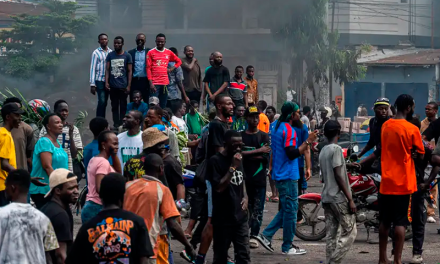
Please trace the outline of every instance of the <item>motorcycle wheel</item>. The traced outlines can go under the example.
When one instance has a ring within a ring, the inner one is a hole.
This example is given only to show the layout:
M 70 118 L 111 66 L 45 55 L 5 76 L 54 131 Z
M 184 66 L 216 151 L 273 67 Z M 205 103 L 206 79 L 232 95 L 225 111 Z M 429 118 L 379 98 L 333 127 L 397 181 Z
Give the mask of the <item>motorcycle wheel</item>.
M 298 210 L 301 210 L 304 219 L 304 223 L 297 225 L 295 235 L 302 240 L 307 241 L 318 241 L 324 238 L 326 235 L 325 219 L 321 205 L 313 201 L 307 200 L 299 200 L 299 206 Z M 310 219 L 317 209 L 318 213 L 316 215 L 315 219 Z

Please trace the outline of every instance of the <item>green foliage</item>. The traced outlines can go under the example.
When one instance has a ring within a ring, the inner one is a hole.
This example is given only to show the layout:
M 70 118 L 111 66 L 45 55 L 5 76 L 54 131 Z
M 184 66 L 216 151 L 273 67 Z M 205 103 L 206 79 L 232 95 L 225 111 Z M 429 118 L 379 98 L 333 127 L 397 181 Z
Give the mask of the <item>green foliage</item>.
M 285 53 L 285 57 L 289 62 L 291 66 L 291 83 L 299 89 L 303 84 L 298 81 L 302 79 L 303 71 L 303 65 L 305 64 L 307 68 L 307 72 L 305 82 L 310 89 L 314 92 L 314 83 L 328 82 L 327 71 L 329 67 L 333 69 L 333 75 L 334 79 L 341 83 L 351 82 L 363 77 L 367 69 L 357 65 L 357 60 L 363 51 L 367 50 L 369 46 L 365 45 L 360 49 L 341 49 L 338 45 L 339 36 L 338 31 L 331 33 L 327 27 L 327 12 L 328 0 L 292 0 L 288 1 L 282 0 L 278 0 L 266 1 L 260 0 L 262 13 L 261 14 L 261 20 L 266 26 L 270 28 L 275 39 L 282 42 Z
M 56 0 L 42 0 L 40 4 L 48 10 L 40 15 L 31 15 L 23 14 L 11 17 L 14 21 L 12 30 L 0 33 L 0 40 L 11 38 L 13 43 L 0 43 L 8 50 L 3 69 L 4 73 L 10 76 L 28 79 L 37 73 L 48 73 L 53 74 L 57 69 L 62 55 L 76 53 L 85 39 L 89 37 L 90 29 L 98 19 L 93 16 L 87 16 L 79 18 L 75 18 L 75 11 L 79 8 L 75 2 L 64 2 Z

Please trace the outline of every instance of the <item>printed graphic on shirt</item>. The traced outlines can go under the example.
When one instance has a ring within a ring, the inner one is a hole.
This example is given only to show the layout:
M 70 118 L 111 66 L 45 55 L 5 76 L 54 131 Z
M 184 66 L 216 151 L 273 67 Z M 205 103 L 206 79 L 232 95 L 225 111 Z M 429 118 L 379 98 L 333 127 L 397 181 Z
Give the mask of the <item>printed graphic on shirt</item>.
M 122 147 L 120 151 L 121 151 L 122 161 L 120 162 L 124 163 L 128 162 L 128 160 L 135 156 L 140 154 L 141 150 L 139 147 Z
M 242 171 L 236 170 L 233 173 L 233 177 L 231 179 L 231 183 L 237 186 L 241 185 L 243 181 L 243 175 Z
M 87 229 L 89 242 L 93 244 L 93 253 L 100 263 L 118 263 L 129 264 L 129 256 L 131 252 L 131 243 L 130 230 L 134 227 L 134 223 L 130 220 L 120 219 L 109 217 L 97 224 L 96 228 Z
M 111 60 L 111 74 L 116 78 L 123 77 L 124 75 L 124 69 L 125 65 L 124 63 L 124 59 L 115 59 Z

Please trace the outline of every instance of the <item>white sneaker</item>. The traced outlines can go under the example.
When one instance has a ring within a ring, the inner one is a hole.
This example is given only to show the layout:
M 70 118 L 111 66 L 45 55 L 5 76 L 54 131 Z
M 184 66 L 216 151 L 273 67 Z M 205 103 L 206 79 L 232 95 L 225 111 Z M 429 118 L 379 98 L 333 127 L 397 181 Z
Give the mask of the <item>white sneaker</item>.
M 423 259 L 421 255 L 413 255 L 413 257 L 410 263 L 417 264 L 423 263 Z
M 251 238 L 250 238 L 249 242 L 250 248 L 254 248 L 254 249 L 259 247 L 259 245 L 258 240 L 257 240 L 253 237 Z
M 427 219 L 427 222 L 430 223 L 436 223 L 436 221 L 433 216 L 429 216 Z
M 303 249 L 301 249 L 293 244 L 292 244 L 290 248 L 287 252 L 282 252 L 282 254 L 289 255 L 302 255 L 307 253 L 307 251 Z

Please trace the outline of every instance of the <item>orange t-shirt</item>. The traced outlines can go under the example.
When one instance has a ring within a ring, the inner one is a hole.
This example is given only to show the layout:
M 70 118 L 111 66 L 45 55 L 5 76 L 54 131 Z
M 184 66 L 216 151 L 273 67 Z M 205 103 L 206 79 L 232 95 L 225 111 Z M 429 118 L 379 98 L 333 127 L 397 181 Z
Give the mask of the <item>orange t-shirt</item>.
M 159 245 L 158 244 L 159 235 L 166 235 L 167 233 L 166 229 L 163 229 L 165 220 L 172 217 L 181 216 L 177 209 L 172 195 L 169 189 L 158 180 L 150 176 L 146 176 L 146 178 L 142 178 L 131 181 L 126 184 L 126 190 L 123 207 L 124 209 L 134 213 L 143 218 L 148 229 L 151 244 L 154 245 L 154 258 L 157 258 Z
M 270 127 L 270 123 L 267 117 L 264 113 L 260 113 L 259 118 L 259 120 L 258 129 L 266 133 L 269 133 Z
M 403 119 L 391 119 L 383 123 L 381 135 L 381 156 L 382 178 L 380 188 L 380 193 L 388 195 L 404 195 L 411 194 L 417 191 L 417 184 L 415 166 L 414 160 L 411 155 L 411 151 L 414 149 L 421 154 L 425 153 L 420 131 L 416 126 Z

